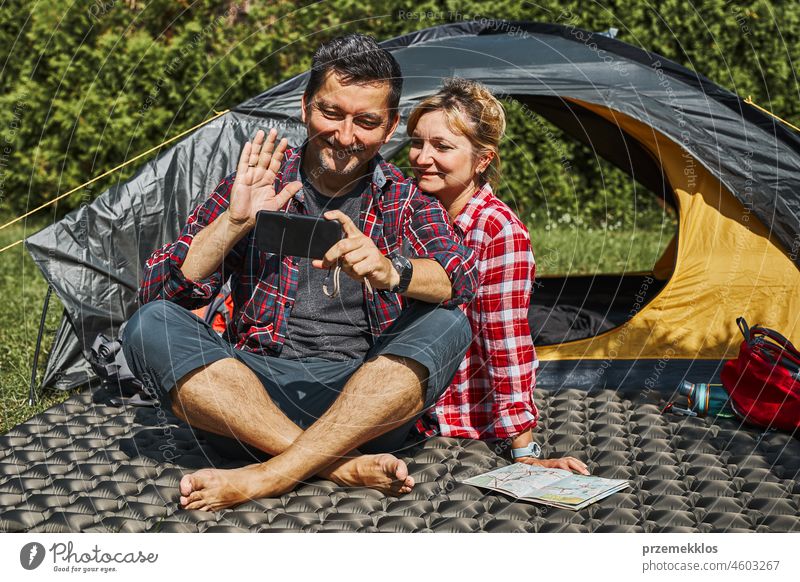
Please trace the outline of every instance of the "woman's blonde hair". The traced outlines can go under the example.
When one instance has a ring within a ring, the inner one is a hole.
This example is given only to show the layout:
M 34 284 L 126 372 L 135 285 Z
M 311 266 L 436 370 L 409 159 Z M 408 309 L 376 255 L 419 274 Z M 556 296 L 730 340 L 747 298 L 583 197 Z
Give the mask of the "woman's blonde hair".
M 488 182 L 494 188 L 499 182 L 501 174 L 501 161 L 499 155 L 499 143 L 504 134 L 506 126 L 505 111 L 500 101 L 481 83 L 461 78 L 451 78 L 445 80 L 442 88 L 435 94 L 423 100 L 410 114 L 407 125 L 407 134 L 411 136 L 420 118 L 426 113 L 440 110 L 444 113 L 447 124 L 451 131 L 461 134 L 468 138 L 476 153 L 476 157 L 488 153 L 494 153 L 491 162 L 480 176 L 482 183 Z

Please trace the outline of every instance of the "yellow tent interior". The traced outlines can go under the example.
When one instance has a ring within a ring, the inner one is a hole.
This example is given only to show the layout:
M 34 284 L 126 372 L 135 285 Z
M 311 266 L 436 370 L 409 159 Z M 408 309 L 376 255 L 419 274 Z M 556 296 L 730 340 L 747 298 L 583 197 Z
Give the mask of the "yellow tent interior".
M 800 273 L 786 249 L 772 237 L 764 224 L 696 160 L 677 144 L 645 123 L 605 107 L 578 101 L 573 101 L 616 125 L 641 144 L 660 165 L 675 198 L 678 214 L 677 248 L 671 244 L 650 276 L 643 278 L 643 286 L 659 277 L 670 277 L 654 297 L 640 303 L 635 297 L 631 299 L 630 320 L 617 327 L 589 338 L 536 348 L 541 362 L 566 360 L 611 361 L 681 359 L 718 361 L 735 357 L 742 338 L 735 321 L 743 315 L 750 324 L 760 324 L 777 329 L 795 343 L 800 343 L 798 320 L 800 316 Z M 746 159 L 741 161 L 745 173 L 748 169 Z

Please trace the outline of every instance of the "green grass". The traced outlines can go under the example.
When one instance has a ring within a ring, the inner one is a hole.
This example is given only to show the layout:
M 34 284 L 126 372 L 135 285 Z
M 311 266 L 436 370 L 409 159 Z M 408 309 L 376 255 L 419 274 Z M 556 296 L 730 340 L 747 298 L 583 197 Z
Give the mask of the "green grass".
M 4 434 L 12 427 L 42 411 L 66 399 L 69 395 L 62 392 L 50 392 L 41 394 L 36 405 L 31 407 L 27 404 L 31 367 L 43 302 L 47 289 L 47 283 L 21 243 L 20 244 L 0 254 L 0 340 L 0 434 Z M 40 379 L 62 312 L 62 307 L 56 296 L 52 294 L 46 326 L 46 333 L 39 361 Z M 25 228 L 21 222 L 0 231 L 0 248 L 32 234 L 43 227 L 44 223 L 30 224 Z M 0 226 L 10 218 L 0 216 Z
M 668 244 L 674 232 L 674 227 L 670 225 L 662 230 L 650 228 L 644 229 L 611 231 L 567 226 L 563 225 L 553 229 L 529 226 L 537 267 L 537 276 L 574 274 L 611 273 L 650 271 Z
M 27 404 L 31 367 L 42 306 L 47 288 L 45 281 L 22 244 L 0 253 L 0 295 L 3 299 L 0 319 L 0 435 L 17 424 L 67 398 L 67 393 L 52 391 L 39 395 L 39 402 L 31 408 Z M 543 227 L 530 226 L 538 275 L 577 274 L 600 272 L 645 271 L 651 268 L 667 244 L 671 233 L 656 230 L 606 231 L 560 225 L 550 231 Z M 62 305 L 53 294 L 48 313 L 42 351 L 39 362 L 39 378 L 43 372 L 48 353 L 61 317 Z M 28 236 L 43 227 L 44 223 L 39 222 L 26 228 L 19 223 L 0 231 L 0 248 Z M 1 219 L 1 225 L 8 219 Z

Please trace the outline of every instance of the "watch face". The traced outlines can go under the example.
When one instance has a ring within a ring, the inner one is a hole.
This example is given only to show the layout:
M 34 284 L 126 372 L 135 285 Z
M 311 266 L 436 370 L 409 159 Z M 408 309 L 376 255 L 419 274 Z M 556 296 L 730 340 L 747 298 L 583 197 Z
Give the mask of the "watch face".
M 413 270 L 411 262 L 406 258 L 400 255 L 398 255 L 392 258 L 392 264 L 397 271 L 400 277 L 399 283 L 395 289 L 392 289 L 393 292 L 400 293 L 406 291 L 410 282 Z
M 400 256 L 396 256 L 391 260 L 394 266 L 398 273 L 402 278 L 405 272 L 409 266 L 409 262 L 405 258 Z

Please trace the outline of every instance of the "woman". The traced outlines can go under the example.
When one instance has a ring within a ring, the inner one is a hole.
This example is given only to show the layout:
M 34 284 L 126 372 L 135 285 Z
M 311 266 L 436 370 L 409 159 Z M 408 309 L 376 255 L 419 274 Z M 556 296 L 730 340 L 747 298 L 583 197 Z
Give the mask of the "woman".
M 410 163 L 420 189 L 438 198 L 448 212 L 457 231 L 477 254 L 480 284 L 475 300 L 464 308 L 473 329 L 473 341 L 450 387 L 434 408 L 441 435 L 489 440 L 500 439 L 501 447 L 512 448 L 512 458 L 519 462 L 589 474 L 586 464 L 573 457 L 540 460 L 531 432 L 538 419 L 538 412 L 532 398 L 537 363 L 527 318 L 535 268 L 528 232 L 514 212 L 494 195 L 492 189 L 500 177 L 499 143 L 505 130 L 505 115 L 501 103 L 481 84 L 461 79 L 449 79 L 438 93 L 422 101 L 409 116 L 408 133 L 411 138 Z

